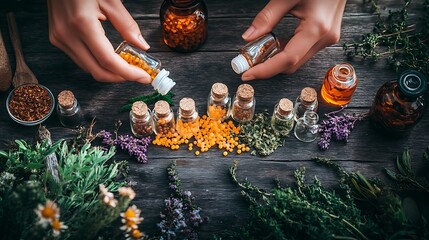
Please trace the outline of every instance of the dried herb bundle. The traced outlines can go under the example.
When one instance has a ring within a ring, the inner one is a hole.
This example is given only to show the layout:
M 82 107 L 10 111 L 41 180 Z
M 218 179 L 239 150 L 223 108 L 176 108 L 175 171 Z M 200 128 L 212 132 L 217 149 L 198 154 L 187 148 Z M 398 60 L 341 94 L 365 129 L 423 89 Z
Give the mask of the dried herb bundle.
M 389 15 L 385 17 L 380 13 L 379 8 L 376 0 L 370 0 L 372 6 L 379 18 L 373 29 L 372 33 L 365 34 L 360 41 L 353 43 L 346 43 L 343 47 L 348 57 L 360 56 L 365 59 L 368 58 L 373 60 L 377 60 L 381 57 L 387 56 L 388 64 L 397 71 L 402 71 L 408 69 L 415 69 L 420 71 L 429 76 L 429 46 L 429 0 L 417 1 L 405 0 L 401 10 L 395 11 L 389 11 Z M 413 4 L 422 4 L 416 7 L 420 14 L 415 23 L 411 23 L 409 16 L 408 9 Z

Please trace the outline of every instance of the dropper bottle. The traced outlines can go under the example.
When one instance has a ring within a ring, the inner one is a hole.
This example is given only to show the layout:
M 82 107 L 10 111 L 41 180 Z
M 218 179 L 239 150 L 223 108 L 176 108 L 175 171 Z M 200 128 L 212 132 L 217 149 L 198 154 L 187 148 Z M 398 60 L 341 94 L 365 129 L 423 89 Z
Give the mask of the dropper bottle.
M 150 75 L 152 80 L 151 84 L 157 92 L 158 91 L 162 95 L 166 95 L 173 87 L 176 83 L 169 77 L 169 71 L 161 68 L 161 61 L 148 54 L 144 51 L 136 47 L 125 41 L 123 41 L 116 50 L 117 55 L 118 54 L 126 61 L 130 64 L 138 67 L 144 70 Z

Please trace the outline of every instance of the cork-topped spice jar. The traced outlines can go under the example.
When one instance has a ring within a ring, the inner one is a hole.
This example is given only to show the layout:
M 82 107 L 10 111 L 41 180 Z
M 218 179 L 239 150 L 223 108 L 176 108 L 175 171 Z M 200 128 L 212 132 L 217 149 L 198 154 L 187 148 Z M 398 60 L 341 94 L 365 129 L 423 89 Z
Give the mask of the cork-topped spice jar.
M 173 50 L 181 52 L 189 52 L 194 51 L 200 47 L 205 42 L 207 33 L 207 26 L 208 14 L 206 6 L 203 0 L 164 0 L 160 9 L 160 17 L 162 29 L 162 34 L 165 44 Z
M 231 115 L 234 120 L 240 123 L 245 122 L 252 120 L 253 116 L 254 116 L 255 106 L 256 101 L 254 97 L 254 90 L 252 86 L 248 84 L 241 84 L 238 88 L 232 104 Z
M 191 138 L 194 135 L 199 131 L 199 119 L 198 112 L 196 109 L 195 102 L 193 99 L 189 98 L 182 98 L 179 103 L 179 107 L 176 126 L 176 129 L 179 134 L 187 138 Z
M 82 124 L 84 118 L 82 111 L 78 102 L 73 93 L 69 90 L 63 90 L 58 94 L 57 99 L 58 102 L 57 107 L 57 114 L 60 122 L 64 127 L 75 128 Z
M 272 118 L 271 119 L 271 124 L 274 130 L 278 132 L 281 136 L 285 137 L 289 135 L 289 134 L 293 128 L 294 124 L 294 113 L 293 102 L 290 100 L 286 98 L 282 98 L 276 106 L 275 106 Z
M 216 83 L 212 85 L 211 91 L 208 97 L 207 113 L 208 117 L 209 117 L 214 120 L 224 120 L 228 118 L 230 114 L 231 102 L 231 98 L 229 97 L 228 88 L 225 84 L 221 83 Z
M 153 127 L 151 113 L 147 106 L 145 102 L 141 101 L 137 101 L 132 104 L 132 105 L 130 113 L 130 124 L 132 132 L 136 137 L 145 137 L 150 135 L 153 131 Z
M 175 133 L 175 123 L 174 114 L 170 106 L 167 101 L 162 100 L 158 100 L 155 104 L 153 112 L 153 118 L 154 130 L 155 134 L 165 136 L 163 135 L 167 135 L 170 133 Z
M 317 93 L 315 89 L 310 87 L 306 87 L 302 89 L 300 94 L 297 98 L 295 104 L 295 121 L 296 121 L 304 115 L 305 111 L 310 110 L 316 112 L 318 107 Z

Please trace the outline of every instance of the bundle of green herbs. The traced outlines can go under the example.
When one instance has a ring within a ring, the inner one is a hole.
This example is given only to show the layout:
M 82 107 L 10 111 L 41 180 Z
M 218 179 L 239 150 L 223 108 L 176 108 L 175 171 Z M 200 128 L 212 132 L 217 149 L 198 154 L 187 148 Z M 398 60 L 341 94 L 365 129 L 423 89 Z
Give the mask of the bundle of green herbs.
M 382 57 L 387 57 L 388 63 L 392 68 L 399 72 L 409 69 L 413 69 L 418 70 L 427 75 L 429 75 L 429 41 L 429 0 L 419 1 L 404 0 L 404 3 L 401 9 L 396 11 L 389 11 L 387 16 L 383 16 L 380 10 L 382 7 L 378 5 L 378 0 L 370 0 L 373 9 L 379 17 L 371 33 L 363 35 L 361 40 L 353 43 L 346 43 L 343 47 L 347 56 L 352 57 L 359 56 L 371 59 L 375 61 Z M 414 8 L 416 17 L 410 17 L 409 10 L 410 6 Z

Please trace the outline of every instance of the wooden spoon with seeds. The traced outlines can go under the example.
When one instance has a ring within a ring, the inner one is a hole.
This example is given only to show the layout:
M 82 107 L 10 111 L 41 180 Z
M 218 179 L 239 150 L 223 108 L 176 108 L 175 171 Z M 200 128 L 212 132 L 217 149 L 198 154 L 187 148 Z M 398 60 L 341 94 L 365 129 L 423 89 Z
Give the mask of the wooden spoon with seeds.
M 24 59 L 18 30 L 14 14 L 12 11 L 7 14 L 7 19 L 9 28 L 10 36 L 14 50 L 15 54 L 16 62 L 16 68 L 12 83 L 15 88 L 21 85 L 31 83 L 38 84 L 38 81 L 34 74 L 27 65 Z

